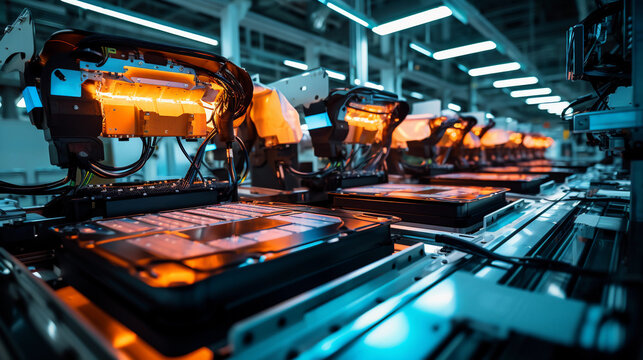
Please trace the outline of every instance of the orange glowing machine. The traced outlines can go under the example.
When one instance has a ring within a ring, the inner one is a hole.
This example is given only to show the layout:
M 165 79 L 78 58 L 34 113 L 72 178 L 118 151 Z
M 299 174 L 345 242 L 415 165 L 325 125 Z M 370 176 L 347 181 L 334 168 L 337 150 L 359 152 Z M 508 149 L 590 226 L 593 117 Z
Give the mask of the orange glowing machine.
M 237 182 L 231 147 L 234 142 L 242 144 L 233 131 L 245 118 L 254 87 L 247 72 L 222 57 L 207 53 L 118 37 L 68 30 L 53 34 L 38 56 L 17 52 L 15 59 L 24 59 L 25 102 L 33 123 L 44 131 L 51 150 L 52 163 L 70 169 L 70 178 L 76 175 L 76 169 L 103 177 L 121 177 L 139 170 L 152 153 L 156 140 L 166 137 L 187 138 L 204 138 L 185 177 L 177 181 L 63 186 L 67 180 L 37 188 L 0 183 L 0 190 L 64 192 L 45 208 L 33 209 L 37 216 L 0 224 L 0 254 L 12 244 L 17 254 L 32 251 L 49 255 L 32 261 L 56 276 L 47 287 L 42 303 L 57 304 L 62 297 L 70 304 L 83 304 L 71 320 L 77 329 L 86 329 L 86 321 L 99 326 L 87 336 L 96 337 L 95 351 L 107 350 L 126 358 L 120 350 L 129 344 L 144 343 L 149 353 L 138 353 L 133 357 L 148 358 L 185 355 L 189 358 L 215 358 L 229 350 L 226 339 L 232 325 L 260 311 L 393 253 L 389 224 L 397 218 L 284 204 L 232 202 Z M 143 145 L 141 159 L 130 165 L 120 167 L 104 164 L 101 137 L 141 138 Z M 227 146 L 229 181 L 196 179 L 206 146 L 215 138 Z M 63 329 L 60 312 L 53 321 L 38 331 L 13 330 L 11 335 L 37 343 L 43 334 L 45 341 L 59 341 L 69 335 Z M 301 133 L 282 138 L 284 132 L 258 123 L 256 129 L 264 138 L 277 143 L 295 140 Z M 276 111 L 270 99 L 278 95 L 260 90 L 252 111 L 266 114 Z M 32 22 L 28 11 L 6 32 L 12 37 Z M 14 291 L 7 291 L 1 311 L 15 313 Z M 12 316 L 10 328 L 23 329 L 23 319 Z M 86 358 L 66 348 L 60 358 Z M 88 316 L 81 313 L 89 308 L 100 309 Z
M 305 119 L 312 141 L 315 156 L 328 159 L 328 165 L 320 171 L 307 173 L 288 167 L 289 171 L 305 179 L 304 183 L 314 189 L 332 190 L 340 188 L 373 184 L 386 181 L 385 163 L 390 151 L 393 133 L 396 128 L 405 118 L 409 111 L 408 103 L 399 98 L 396 94 L 364 87 L 357 87 L 350 89 L 338 89 L 331 91 L 327 98 L 311 104 L 304 109 Z
M 122 176 L 130 171 L 119 172 L 100 163 L 104 156 L 100 137 L 130 138 L 139 136 L 146 145 L 159 137 L 208 138 L 218 133 L 226 143 L 234 143 L 233 127 L 239 125 L 252 98 L 252 83 L 247 72 L 217 55 L 136 40 L 72 30 L 65 30 L 53 34 L 40 53 L 29 62 L 25 76 L 25 99 L 32 122 L 39 128 L 45 130 L 50 143 L 52 164 L 67 168 L 79 167 L 105 177 Z
M 448 114 L 444 116 L 434 116 L 429 114 L 409 115 L 406 121 L 394 133 L 394 149 L 388 163 L 390 171 L 397 174 L 408 174 L 419 176 L 451 172 L 455 169 L 469 168 L 476 165 L 469 160 L 475 156 L 479 157 L 477 150 L 480 146 L 479 137 L 471 131 L 477 123 L 477 119 L 472 116 L 459 116 L 455 114 Z M 482 136 L 494 123 L 490 123 L 480 128 Z
M 298 146 L 303 136 L 299 113 L 287 99 L 285 94 L 274 86 L 256 83 L 254 87 L 254 97 L 247 113 L 247 121 L 240 129 L 240 135 L 251 151 L 250 160 L 251 184 L 255 189 L 264 188 L 290 190 L 300 186 L 299 180 L 282 168 L 285 162 L 298 168 Z M 319 71 L 311 71 L 308 78 L 315 78 L 319 77 Z M 304 88 L 311 85 L 303 85 L 299 88 Z M 292 82 L 297 78 L 290 78 Z M 327 94 L 327 88 L 323 95 Z
M 165 137 L 176 138 L 181 146 L 181 139 L 204 138 L 185 177 L 176 181 L 138 184 L 145 187 L 136 192 L 84 186 L 74 191 L 74 198 L 58 197 L 44 211 L 50 214 L 62 212 L 72 218 L 114 215 L 126 208 L 131 212 L 192 204 L 194 199 L 204 203 L 211 203 L 235 196 L 237 180 L 232 145 L 239 141 L 233 130 L 241 124 L 252 97 L 252 83 L 248 73 L 221 56 L 199 51 L 131 39 L 76 30 L 64 30 L 54 33 L 44 44 L 40 53 L 35 52 L 32 28 L 25 23 L 12 29 L 4 39 L 5 44 L 17 47 L 6 51 L 11 54 L 2 70 L 17 70 L 22 73 L 23 97 L 32 123 L 43 131 L 48 142 L 51 164 L 68 169 L 68 176 L 59 181 L 34 187 L 0 182 L 0 193 L 55 194 L 62 193 L 69 194 L 67 183 L 85 184 L 90 175 L 106 178 L 122 178 L 133 174 L 141 169 L 152 155 L 159 140 Z M 204 178 L 200 170 L 206 147 L 215 137 L 226 145 L 228 181 L 214 181 Z M 142 144 L 139 160 L 122 166 L 104 162 L 105 155 L 101 138 L 128 140 L 137 137 Z M 188 192 L 195 190 L 208 192 L 201 197 L 194 194 L 170 201 L 157 196 L 172 194 L 175 198 L 177 190 Z M 133 195 L 131 205 L 114 207 L 107 201 L 128 194 Z M 157 201 L 138 201 L 142 194 Z M 24 39 L 9 44 L 13 36 Z M 30 15 L 27 10 L 21 17 L 27 19 Z

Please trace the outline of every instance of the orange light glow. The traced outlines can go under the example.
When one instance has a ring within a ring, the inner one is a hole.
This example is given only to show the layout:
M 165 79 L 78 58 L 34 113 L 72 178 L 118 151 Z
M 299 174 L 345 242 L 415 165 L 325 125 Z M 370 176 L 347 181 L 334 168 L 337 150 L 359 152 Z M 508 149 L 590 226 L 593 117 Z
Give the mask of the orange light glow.
M 492 128 L 486 132 L 484 136 L 481 140 L 481 145 L 484 147 L 493 147 L 503 145 L 509 142 L 509 132 L 498 128 Z
M 420 141 L 429 137 L 431 133 L 431 129 L 429 125 L 429 122 L 432 117 L 420 115 L 409 115 L 394 129 L 391 148 L 407 148 L 408 146 L 407 141 Z
M 527 148 L 532 149 L 545 149 L 550 147 L 554 144 L 554 140 L 550 137 L 546 137 L 541 135 L 528 134 L 530 135 L 526 135 L 523 141 L 523 145 Z
M 107 314 L 79 292 L 71 286 L 67 286 L 56 291 L 57 296 L 81 318 L 85 320 L 93 329 L 113 347 L 119 359 L 149 359 L 154 360 L 171 359 L 162 355 L 142 339 L 134 332 Z M 172 358 L 178 360 L 208 360 L 213 359 L 213 355 L 212 351 L 206 348 L 200 348 L 186 355 Z
M 443 121 L 444 121 L 448 118 L 444 117 L 436 117 L 438 118 L 431 119 L 430 124 L 431 128 L 434 129 L 441 125 Z
M 357 143 L 366 144 L 381 141 L 384 128 L 391 116 L 391 112 L 396 105 L 394 104 L 380 105 L 349 103 L 347 107 L 344 119 L 349 125 L 349 132 L 344 142 L 347 143 Z
M 101 106 L 103 117 L 103 127 L 101 136 L 110 137 L 165 136 L 204 137 L 215 125 L 208 121 L 212 119 L 216 103 L 223 90 L 213 79 L 186 73 L 181 74 L 163 71 L 137 68 L 129 68 L 123 77 L 104 76 L 95 82 L 87 81 L 83 84 L 84 88 L 95 96 Z
M 465 136 L 463 140 L 463 146 L 466 148 L 471 149 L 478 148 L 481 146 L 481 142 L 479 137 L 478 136 L 478 135 L 473 132 L 468 132 Z
M 509 136 L 509 141 L 512 143 L 516 145 L 520 145 L 522 143 L 523 139 L 523 134 L 518 132 L 511 132 Z
M 154 277 L 150 276 L 148 272 L 141 272 L 140 275 L 150 286 L 159 287 L 169 287 L 178 284 L 182 285 L 191 284 L 196 281 L 196 274 L 192 269 L 175 263 L 162 263 L 153 265 L 152 270 L 154 274 Z

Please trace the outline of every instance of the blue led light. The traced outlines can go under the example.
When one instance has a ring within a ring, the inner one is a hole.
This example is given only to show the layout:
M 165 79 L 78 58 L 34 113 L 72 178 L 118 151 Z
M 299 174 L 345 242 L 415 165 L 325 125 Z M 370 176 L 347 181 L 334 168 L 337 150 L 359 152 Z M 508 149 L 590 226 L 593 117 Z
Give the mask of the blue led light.
M 23 91 L 23 97 L 25 101 L 25 105 L 27 110 L 27 112 L 31 112 L 33 108 L 41 108 L 42 105 L 38 91 L 35 86 L 27 86 Z
M 328 115 L 325 111 L 322 113 L 316 114 L 305 117 L 305 121 L 307 125 L 309 130 L 317 129 L 326 127 L 330 127 L 332 125 Z

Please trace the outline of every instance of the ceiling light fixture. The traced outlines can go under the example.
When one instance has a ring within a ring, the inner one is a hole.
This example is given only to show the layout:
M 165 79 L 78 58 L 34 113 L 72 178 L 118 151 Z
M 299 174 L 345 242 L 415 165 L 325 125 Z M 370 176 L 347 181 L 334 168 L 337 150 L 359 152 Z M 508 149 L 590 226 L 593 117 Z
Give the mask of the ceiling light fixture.
M 367 81 L 364 84 L 365 87 L 367 87 L 379 90 L 381 91 L 384 90 L 384 86 L 382 85 Z
M 353 10 L 349 10 L 334 3 L 329 1 L 320 0 L 320 2 L 324 3 L 327 7 L 336 12 L 357 23 L 365 27 L 370 27 L 370 22 L 359 15 Z
M 428 57 L 433 57 L 433 53 L 425 47 L 421 45 L 414 42 L 411 42 L 409 45 L 410 48 Z
M 525 102 L 530 105 L 536 104 L 549 103 L 560 102 L 562 97 L 558 96 L 541 96 L 543 97 L 538 97 L 526 98 Z
M 345 81 L 346 79 L 346 75 L 342 73 L 335 71 L 326 69 L 326 74 L 331 78 L 341 81 Z
M 536 89 L 521 90 L 511 91 L 510 96 L 515 98 L 524 97 L 534 96 L 547 95 L 551 93 L 553 91 L 549 88 L 534 88 Z
M 449 110 L 450 109 L 457 112 L 461 111 L 461 106 L 458 105 L 453 103 L 449 103 L 447 106 Z
M 546 103 L 542 103 L 538 105 L 538 109 L 542 110 L 546 110 L 554 108 L 564 108 L 570 105 L 571 104 L 567 101 L 560 101 L 562 102 Z
M 148 20 L 142 15 L 131 12 L 127 13 L 120 11 L 116 8 L 109 5 L 97 2 L 88 2 L 76 0 L 61 0 L 62 2 L 91 11 L 136 24 L 185 38 L 211 45 L 216 46 L 219 44 L 218 40 L 192 32 L 180 29 L 176 27 L 163 24 L 156 21 Z
M 410 96 L 416 99 L 420 100 L 424 99 L 424 95 L 418 92 L 412 91 L 414 92 L 410 92 Z
M 301 70 L 308 70 L 308 65 L 302 62 L 291 60 L 284 60 L 283 63 L 284 65 Z
M 510 87 L 517 86 L 530 85 L 538 83 L 538 78 L 533 76 L 529 76 L 531 77 L 526 77 L 516 78 L 503 80 L 493 81 L 493 87 L 498 88 Z
M 492 41 L 485 41 L 477 43 L 440 51 L 434 53 L 433 56 L 436 60 L 442 60 L 457 57 L 480 52 L 491 50 L 497 47 L 496 43 Z
M 469 75 L 474 77 L 492 74 L 512 71 L 521 69 L 520 63 L 516 62 L 510 62 L 506 63 L 488 66 L 471 69 L 468 72 Z
M 427 23 L 451 16 L 454 13 L 446 6 L 441 6 L 414 14 L 376 26 L 371 30 L 379 35 L 386 35 Z

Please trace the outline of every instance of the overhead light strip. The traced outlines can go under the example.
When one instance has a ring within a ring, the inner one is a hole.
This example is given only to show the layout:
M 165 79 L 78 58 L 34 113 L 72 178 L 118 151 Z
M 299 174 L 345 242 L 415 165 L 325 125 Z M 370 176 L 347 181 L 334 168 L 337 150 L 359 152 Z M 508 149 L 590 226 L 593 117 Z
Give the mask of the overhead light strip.
M 530 85 L 538 83 L 538 78 L 533 76 L 529 77 L 525 77 L 517 78 L 503 80 L 493 81 L 493 87 L 500 88 L 518 86 Z
M 442 60 L 452 58 L 495 49 L 497 46 L 495 42 L 491 41 L 485 41 L 477 43 L 440 51 L 434 53 L 433 56 L 436 60 Z
M 386 35 L 407 29 L 434 21 L 451 16 L 454 13 L 446 6 L 439 6 L 439 7 L 424 11 L 411 15 L 392 21 L 376 26 L 371 30 L 379 35 Z
M 519 70 L 521 67 L 520 63 L 516 62 L 511 62 L 489 66 L 471 69 L 468 72 L 469 75 L 474 77 L 505 72 Z
M 145 16 L 130 12 L 126 13 L 106 4 L 95 2 L 90 3 L 88 2 L 76 0 L 61 0 L 62 2 L 88 10 L 118 19 L 171 34 L 203 43 L 215 46 L 219 44 L 218 40 L 192 32 L 184 30 L 157 22 L 146 19 Z
M 382 85 L 367 81 L 364 84 L 365 87 L 367 87 L 379 90 L 381 91 L 384 90 L 384 86 Z
M 549 88 L 534 88 L 536 89 L 520 90 L 511 91 L 509 96 L 516 98 L 522 97 L 537 96 L 544 95 L 548 95 L 553 91 Z
M 285 59 L 287 60 L 283 60 L 283 64 L 287 66 L 301 70 L 308 70 L 308 65 L 302 62 L 291 60 Z
M 342 73 L 336 71 L 325 69 L 326 73 L 329 77 L 337 80 L 344 81 L 346 80 L 346 75 Z
M 414 98 L 420 100 L 424 99 L 424 95 L 418 92 L 413 91 L 412 93 L 411 91 L 409 95 Z
M 461 106 L 458 105 L 453 103 L 450 103 L 446 106 L 450 109 L 457 112 L 461 111 Z
M 546 110 L 559 108 L 563 109 L 571 104 L 567 101 L 562 101 L 560 102 L 546 103 L 542 103 L 538 105 L 538 109 L 542 110 Z
M 558 96 L 542 96 L 544 97 L 539 97 L 527 98 L 525 102 L 530 105 L 536 104 L 549 103 L 560 102 L 562 97 Z
M 430 50 L 423 46 L 414 42 L 409 43 L 409 47 L 413 50 L 422 54 L 428 57 L 433 57 L 433 53 Z
M 336 12 L 357 23 L 365 27 L 369 28 L 371 23 L 357 14 L 350 11 L 332 2 L 328 1 L 324 1 L 320 0 L 320 2 L 324 3 L 327 7 Z

